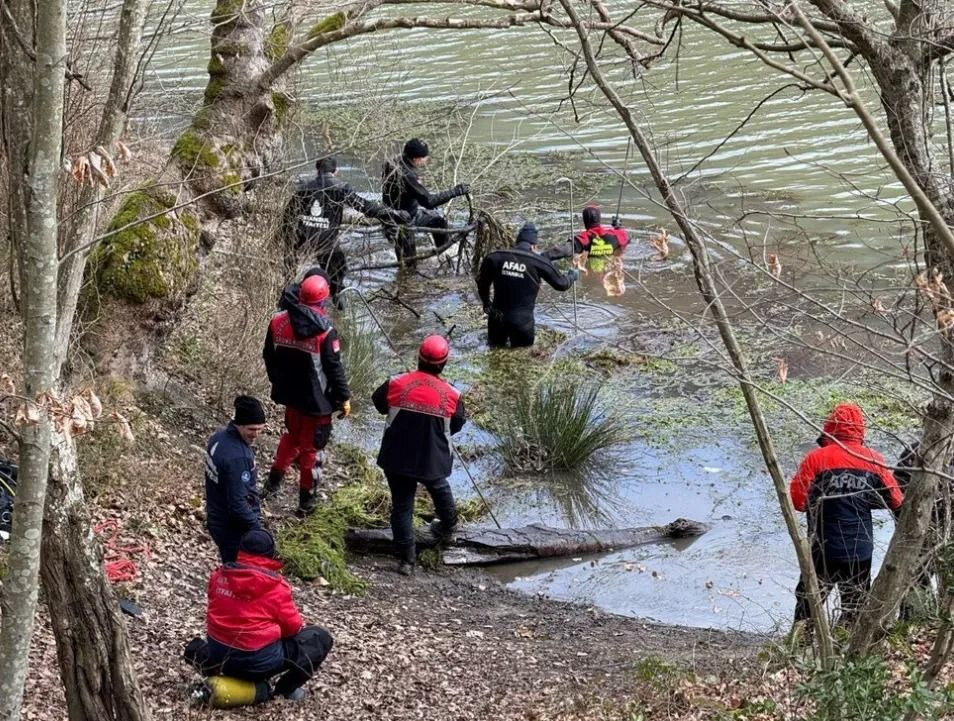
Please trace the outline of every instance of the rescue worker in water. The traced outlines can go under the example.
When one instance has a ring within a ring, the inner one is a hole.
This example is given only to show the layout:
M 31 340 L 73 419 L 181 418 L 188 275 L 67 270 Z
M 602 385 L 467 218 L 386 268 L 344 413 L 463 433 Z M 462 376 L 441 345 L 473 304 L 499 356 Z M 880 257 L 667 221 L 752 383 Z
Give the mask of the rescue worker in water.
M 535 338 L 535 304 L 542 280 L 558 291 L 567 291 L 580 276 L 579 270 L 573 269 L 564 274 L 560 272 L 549 259 L 537 253 L 538 235 L 536 227 L 527 221 L 518 233 L 513 249 L 495 251 L 487 255 L 482 262 L 477 279 L 477 290 L 485 312 L 488 316 L 488 346 L 493 347 L 504 347 L 509 343 L 512 348 L 533 346 Z

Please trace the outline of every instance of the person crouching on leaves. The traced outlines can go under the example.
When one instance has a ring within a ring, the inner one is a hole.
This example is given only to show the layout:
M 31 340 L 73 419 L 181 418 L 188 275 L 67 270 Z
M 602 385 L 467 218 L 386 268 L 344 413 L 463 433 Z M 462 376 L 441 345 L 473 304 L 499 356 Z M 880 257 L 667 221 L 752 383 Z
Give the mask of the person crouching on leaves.
M 790 484 L 790 496 L 795 509 L 807 513 L 809 539 L 813 564 L 817 574 L 823 601 L 834 587 L 838 587 L 841 600 L 843 624 L 850 624 L 859 610 L 870 587 L 873 546 L 872 510 L 897 509 L 902 505 L 903 495 L 896 480 L 881 454 L 865 446 L 865 423 L 861 409 L 855 404 L 843 403 L 835 406 L 825 423 L 817 447 L 805 456 Z M 796 589 L 795 624 L 808 619 L 810 615 L 805 579 L 801 578 Z
M 417 561 L 413 525 L 413 508 L 418 483 L 425 487 L 433 500 L 438 520 L 432 527 L 438 538 L 447 538 L 456 525 L 458 512 L 448 480 L 452 467 L 452 452 L 450 435 L 462 430 L 466 417 L 460 392 L 439 377 L 449 357 L 449 345 L 443 337 L 433 334 L 424 339 L 419 348 L 418 370 L 393 377 L 384 382 L 371 396 L 377 410 L 388 417 L 377 461 L 384 472 L 391 492 L 392 508 L 390 519 L 400 574 L 412 575 Z
M 329 632 L 317 626 L 306 626 L 292 597 L 291 587 L 280 573 L 283 564 L 277 559 L 274 539 L 266 530 L 252 530 L 241 538 L 237 560 L 219 567 L 211 575 L 208 587 L 207 628 L 209 663 L 219 665 L 223 675 L 258 682 L 280 674 L 271 695 L 298 701 L 305 697 L 303 686 L 313 676 L 332 648 L 333 640 Z
M 337 408 L 340 419 L 350 415 L 350 392 L 345 371 L 341 361 L 340 341 L 326 314 L 325 305 L 330 295 L 328 283 L 321 275 L 314 275 L 303 280 L 300 286 L 297 303 L 276 314 L 269 323 L 263 354 L 273 401 L 286 407 L 285 416 L 286 430 L 282 435 L 261 497 L 266 498 L 278 493 L 286 470 L 297 460 L 299 471 L 299 514 L 304 516 L 314 511 L 316 502 L 315 489 L 320 477 L 317 462 L 318 453 L 329 443 L 332 427 L 332 414 Z
M 262 527 L 254 448 L 252 444 L 265 427 L 266 418 L 262 403 L 254 397 L 241 395 L 234 398 L 234 415 L 232 420 L 213 434 L 207 442 L 204 473 L 207 527 L 220 552 L 222 563 L 235 561 L 240 540 L 244 532 Z

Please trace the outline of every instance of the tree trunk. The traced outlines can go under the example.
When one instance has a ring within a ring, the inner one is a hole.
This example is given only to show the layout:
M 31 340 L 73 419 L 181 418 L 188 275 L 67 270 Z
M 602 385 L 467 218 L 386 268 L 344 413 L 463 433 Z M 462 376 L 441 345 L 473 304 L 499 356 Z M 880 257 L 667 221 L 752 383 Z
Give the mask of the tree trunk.
M 447 565 L 486 565 L 554 557 L 600 553 L 673 539 L 699 536 L 707 531 L 705 524 L 684 519 L 678 519 L 666 525 L 624 529 L 600 530 L 580 530 L 552 528 L 541 524 L 533 524 L 519 528 L 495 529 L 462 529 L 454 534 L 443 551 L 443 562 Z M 393 538 L 390 529 L 352 529 L 347 530 L 345 541 L 350 550 L 359 552 L 388 554 L 393 552 Z M 419 529 L 416 534 L 417 547 L 426 548 L 437 546 L 439 540 L 427 529 Z
M 125 625 L 117 599 L 103 573 L 100 548 L 91 530 L 91 522 L 78 476 L 75 441 L 71 438 L 56 433 L 52 454 L 49 488 L 43 534 L 42 580 L 56 642 L 58 660 L 65 691 L 70 721 L 147 721 L 150 716 L 134 674 Z
M 2 51 L 3 77 L 3 142 L 8 164 L 8 185 L 13 188 L 10 223 L 25 219 L 25 226 L 11 227 L 11 234 L 19 237 L 23 327 L 23 395 L 32 400 L 54 389 L 57 246 L 57 177 L 60 165 L 65 57 L 65 6 L 62 0 L 41 0 L 37 2 L 6 2 L 20 32 L 33 30 L 33 36 L 19 36 L 24 48 L 6 42 Z M 2 629 L 0 633 L 0 720 L 13 721 L 19 718 L 38 593 L 42 525 L 50 452 L 51 421 L 45 403 L 40 403 L 38 422 L 21 428 L 17 507 L 10 539 L 10 554 L 2 601 Z M 31 47 L 36 59 L 30 60 L 26 49 Z M 5 34 L 16 31 L 8 25 Z

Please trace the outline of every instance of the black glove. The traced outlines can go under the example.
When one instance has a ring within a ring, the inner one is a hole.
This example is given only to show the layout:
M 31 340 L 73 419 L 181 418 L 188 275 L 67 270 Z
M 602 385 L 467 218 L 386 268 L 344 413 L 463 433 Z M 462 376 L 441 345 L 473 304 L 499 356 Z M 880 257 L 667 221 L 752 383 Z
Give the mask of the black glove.
M 452 189 L 452 193 L 453 197 L 457 197 L 462 196 L 469 194 L 470 190 L 470 185 L 461 183 L 463 184 L 459 184 Z
M 612 220 L 612 226 L 614 229 L 618 229 L 622 227 L 621 226 L 618 216 L 614 216 Z

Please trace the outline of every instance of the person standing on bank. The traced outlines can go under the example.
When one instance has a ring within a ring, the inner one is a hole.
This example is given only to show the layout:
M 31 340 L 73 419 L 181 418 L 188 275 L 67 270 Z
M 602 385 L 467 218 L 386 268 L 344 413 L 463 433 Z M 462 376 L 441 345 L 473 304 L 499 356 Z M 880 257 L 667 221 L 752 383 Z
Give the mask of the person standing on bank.
M 429 158 L 429 148 L 425 142 L 417 138 L 412 138 L 405 143 L 401 159 L 395 164 L 385 163 L 382 194 L 384 204 L 393 209 L 407 212 L 410 218 L 410 224 L 416 228 L 425 228 L 445 231 L 448 226 L 446 218 L 433 210 L 455 198 L 469 193 L 469 185 L 461 184 L 439 193 L 430 193 L 421 181 L 419 175 Z M 394 243 L 397 260 L 403 263 L 407 258 L 407 265 L 413 267 L 416 263 L 413 259 L 417 253 L 414 232 L 408 228 L 401 229 L 385 226 L 385 233 L 389 235 L 389 240 Z M 432 235 L 435 249 L 449 242 L 449 233 L 435 231 Z
M 345 206 L 349 206 L 366 216 L 391 224 L 407 224 L 412 219 L 409 214 L 366 199 L 357 194 L 350 185 L 337 179 L 338 165 L 335 156 L 320 158 L 316 163 L 316 177 L 298 185 L 286 208 L 283 222 L 286 240 L 286 263 L 290 272 L 294 273 L 298 256 L 305 250 L 327 273 L 333 303 L 339 303 L 339 294 L 344 286 L 347 267 L 346 257 L 338 242 Z
M 431 528 L 439 538 L 447 538 L 456 526 L 457 516 L 456 506 L 448 480 L 452 467 L 452 452 L 450 436 L 460 431 L 466 420 L 464 405 L 459 391 L 439 377 L 449 357 L 449 345 L 444 337 L 432 335 L 424 339 L 419 348 L 418 370 L 389 378 L 372 395 L 373 403 L 379 412 L 388 416 L 377 462 L 384 472 L 391 492 L 392 506 L 390 521 L 401 575 L 412 575 L 416 562 L 416 551 L 413 527 L 413 507 L 418 483 L 425 487 L 433 500 L 438 520 Z
M 222 563 L 235 562 L 242 536 L 248 531 L 262 528 L 253 442 L 265 427 L 266 416 L 260 401 L 251 396 L 239 395 L 234 400 L 234 415 L 232 420 L 213 434 L 207 444 L 204 469 L 207 527 L 219 550 Z
M 299 471 L 299 514 L 304 516 L 314 511 L 316 501 L 315 488 L 320 479 L 318 456 L 330 439 L 332 427 L 332 413 L 338 409 L 340 419 L 350 415 L 350 392 L 345 371 L 341 361 L 340 339 L 327 316 L 325 305 L 329 297 L 329 287 L 322 275 L 312 275 L 301 282 L 297 303 L 276 314 L 270 322 L 263 351 L 266 370 L 271 386 L 271 399 L 285 407 L 285 431 L 282 435 L 261 497 L 267 498 L 279 492 L 286 470 L 297 460 Z
M 538 235 L 536 227 L 528 221 L 518 232 L 514 249 L 493 251 L 482 261 L 477 280 L 478 294 L 488 317 L 488 344 L 491 348 L 507 346 L 508 341 L 512 348 L 533 346 L 535 338 L 535 304 L 542 280 L 558 291 L 567 291 L 579 277 L 579 271 L 573 268 L 565 274 L 560 272 L 549 259 L 537 253 Z
M 808 533 L 813 562 L 824 599 L 836 585 L 841 598 L 842 622 L 848 624 L 854 619 L 870 587 L 873 546 L 872 510 L 900 508 L 904 496 L 881 454 L 865 446 L 865 423 L 861 409 L 855 404 L 843 403 L 835 406 L 825 423 L 817 447 L 805 456 L 790 484 L 791 500 L 796 510 L 807 513 Z M 796 591 L 795 624 L 811 617 L 804 579 L 800 579 Z

